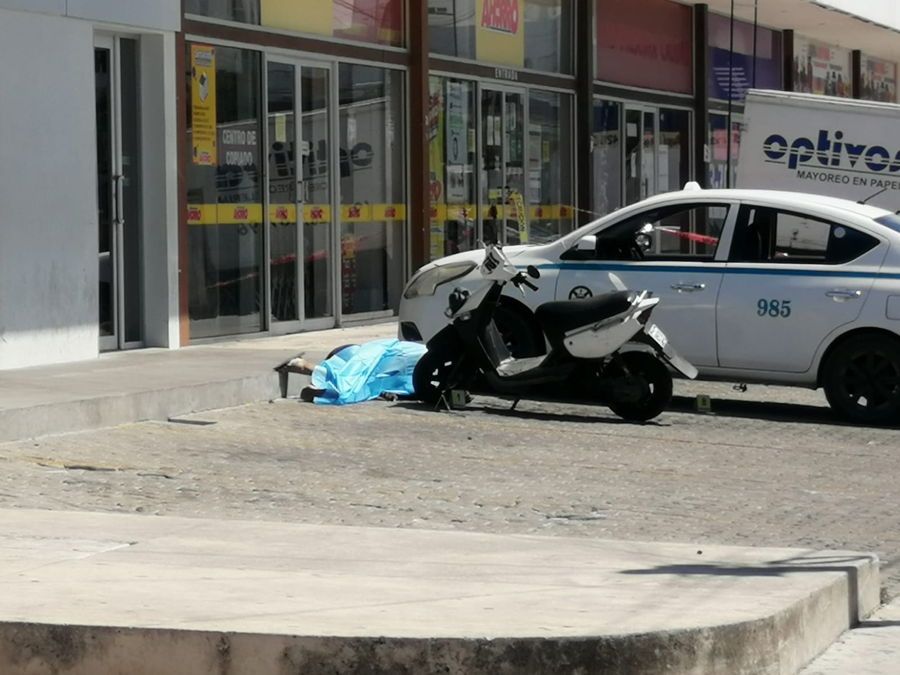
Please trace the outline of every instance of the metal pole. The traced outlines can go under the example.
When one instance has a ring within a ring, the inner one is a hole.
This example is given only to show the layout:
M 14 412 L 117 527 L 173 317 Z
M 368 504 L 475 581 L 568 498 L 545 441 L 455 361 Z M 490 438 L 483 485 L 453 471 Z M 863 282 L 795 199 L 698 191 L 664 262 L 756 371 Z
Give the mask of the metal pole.
M 757 58 L 758 17 L 758 0 L 754 0 L 754 14 L 753 37 L 753 52 L 752 75 L 752 87 L 756 89 Z
M 730 31 L 729 62 L 728 95 L 727 129 L 726 128 L 727 142 L 727 157 L 726 180 L 726 187 L 731 189 L 732 139 L 733 95 L 733 67 L 734 45 L 734 26 L 735 0 L 731 0 Z

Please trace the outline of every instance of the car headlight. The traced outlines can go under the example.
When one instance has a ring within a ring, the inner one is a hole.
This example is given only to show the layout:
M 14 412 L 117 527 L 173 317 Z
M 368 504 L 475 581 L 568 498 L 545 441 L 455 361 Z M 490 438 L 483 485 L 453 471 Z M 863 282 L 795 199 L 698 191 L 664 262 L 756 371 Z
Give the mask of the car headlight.
M 434 295 L 437 287 L 464 276 L 477 267 L 476 262 L 468 261 L 467 262 L 453 263 L 437 266 L 419 275 L 412 280 L 404 293 L 405 299 L 412 299 L 417 297 Z

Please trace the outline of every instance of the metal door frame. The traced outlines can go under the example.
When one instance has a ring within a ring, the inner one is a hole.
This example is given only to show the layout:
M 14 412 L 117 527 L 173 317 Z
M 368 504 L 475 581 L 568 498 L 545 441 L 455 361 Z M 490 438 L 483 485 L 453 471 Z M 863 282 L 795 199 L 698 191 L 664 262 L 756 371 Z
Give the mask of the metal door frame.
M 93 40 L 94 50 L 100 49 L 109 51 L 110 61 L 110 131 L 111 176 L 112 186 L 110 198 L 111 206 L 112 228 L 110 245 L 113 324 L 114 334 L 107 336 L 98 336 L 99 351 L 117 351 L 144 347 L 144 321 L 141 315 L 141 340 L 126 342 L 125 337 L 124 246 L 124 172 L 122 116 L 121 51 L 121 39 L 134 39 L 139 54 L 139 42 L 136 36 L 107 33 L 95 33 Z M 136 184 L 134 190 L 142 190 L 142 184 Z

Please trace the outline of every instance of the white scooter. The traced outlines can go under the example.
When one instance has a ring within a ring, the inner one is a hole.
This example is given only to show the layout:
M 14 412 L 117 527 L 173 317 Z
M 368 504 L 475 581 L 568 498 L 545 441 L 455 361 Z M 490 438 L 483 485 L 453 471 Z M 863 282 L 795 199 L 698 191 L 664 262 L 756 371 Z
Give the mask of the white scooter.
M 427 343 L 428 350 L 416 365 L 412 381 L 418 398 L 432 405 L 450 404 L 451 392 L 458 390 L 519 398 L 587 400 L 601 402 L 622 418 L 633 421 L 645 421 L 656 417 L 670 401 L 674 384 L 667 364 L 691 380 L 697 376 L 697 370 L 674 351 L 664 333 L 649 321 L 653 309 L 660 301 L 647 291 L 637 293 L 621 290 L 589 299 L 544 303 L 534 313 L 548 346 L 546 355 L 517 359 L 511 356 L 493 320 L 505 284 L 512 283 L 524 293 L 523 288 L 538 289 L 528 278 L 540 279 L 540 271 L 530 265 L 525 274 L 513 265 L 498 245 L 488 244 L 480 271 L 486 283 L 473 292 L 458 287 L 451 293 L 446 313 L 451 322 Z M 619 289 L 622 283 L 610 274 Z

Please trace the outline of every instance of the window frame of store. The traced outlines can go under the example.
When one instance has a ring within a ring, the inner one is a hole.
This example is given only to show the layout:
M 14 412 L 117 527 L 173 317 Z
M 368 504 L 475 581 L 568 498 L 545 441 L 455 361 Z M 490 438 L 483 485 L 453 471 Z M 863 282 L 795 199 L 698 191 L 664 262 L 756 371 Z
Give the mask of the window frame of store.
M 274 335 L 346 325 L 394 316 L 396 312 L 390 309 L 376 312 L 344 313 L 342 305 L 341 248 L 342 216 L 340 185 L 337 178 L 340 174 L 340 73 L 341 64 L 372 66 L 401 73 L 404 94 L 402 98 L 404 148 L 409 148 L 409 133 L 407 95 L 409 84 L 406 49 L 384 45 L 371 46 L 343 39 L 322 40 L 281 30 L 185 14 L 183 29 L 183 45 L 199 44 L 253 51 L 260 53 L 261 70 L 260 78 L 261 116 L 268 121 L 268 62 L 273 61 L 301 67 L 327 68 L 330 75 L 328 124 L 331 220 L 331 233 L 328 252 L 331 257 L 330 284 L 331 316 L 306 320 L 301 310 L 296 320 L 275 321 L 272 312 L 271 281 L 271 204 L 269 190 L 270 170 L 268 161 L 262 161 L 264 231 L 262 264 L 264 277 L 261 302 L 261 329 L 250 334 L 257 336 Z M 401 257 L 404 279 L 410 270 L 410 220 L 407 216 L 402 223 Z M 231 333 L 213 337 L 189 337 L 188 343 L 197 344 L 233 339 Z M 408 198 L 410 181 L 408 159 L 405 155 L 402 179 L 404 191 Z M 305 280 L 301 279 L 297 286 L 299 308 L 304 305 L 302 290 Z M 190 319 L 185 308 L 181 320 L 190 336 Z M 262 135 L 267 153 L 269 149 L 268 127 L 266 122 Z M 183 250 L 181 255 L 188 259 L 182 266 L 185 270 L 191 264 L 189 250 Z M 183 177 L 179 182 L 179 192 L 186 194 L 187 182 Z M 187 119 L 178 131 L 183 138 L 187 133 Z M 181 284 L 189 284 L 189 276 L 183 273 Z M 185 218 L 181 226 L 186 233 L 188 225 Z M 186 162 L 186 152 L 181 152 L 181 161 Z M 304 274 L 298 264 L 298 277 Z
M 626 176 L 626 135 L 625 131 L 626 117 L 629 110 L 641 112 L 643 125 L 643 116 L 648 113 L 654 114 L 654 135 L 655 141 L 653 178 L 654 184 L 658 183 L 659 173 L 658 168 L 660 139 L 660 119 L 662 111 L 667 110 L 681 111 L 688 114 L 687 135 L 687 180 L 682 182 L 696 180 L 695 143 L 696 142 L 694 124 L 696 113 L 692 95 L 662 94 L 648 90 L 615 86 L 595 81 L 593 98 L 591 105 L 594 110 L 600 101 L 618 104 L 619 108 L 619 127 L 622 137 L 619 143 L 619 160 L 622 173 L 620 183 L 618 209 L 637 202 L 627 202 L 628 190 Z M 657 190 L 637 200 L 639 201 L 661 193 Z M 596 218 L 609 214 L 596 212 L 592 215 Z M 598 131 L 592 128 L 592 136 Z M 684 188 L 683 183 L 678 189 Z
M 475 66 L 465 59 L 436 58 L 432 56 L 429 77 L 462 81 L 473 85 L 475 102 L 475 173 L 476 247 L 483 241 L 485 209 L 482 179 L 484 164 L 483 95 L 486 90 L 502 93 L 504 100 L 504 133 L 506 128 L 505 109 L 505 99 L 508 94 L 520 94 L 523 98 L 523 140 L 522 159 L 523 167 L 529 167 L 530 152 L 528 135 L 531 121 L 531 93 L 543 92 L 571 97 L 572 104 L 567 116 L 572 140 L 569 161 L 571 174 L 569 202 L 574 207 L 577 201 L 576 189 L 578 172 L 578 136 L 576 124 L 577 94 L 574 77 L 542 74 L 536 76 L 532 71 L 514 70 L 498 67 Z M 530 230 L 531 195 L 527 172 L 524 168 L 523 181 L 524 220 L 526 230 Z M 498 79 L 488 75 L 500 71 L 510 79 Z M 507 244 L 507 228 L 503 227 L 501 243 Z M 573 212 L 571 231 L 579 226 Z M 504 163 L 509 150 L 504 146 Z

